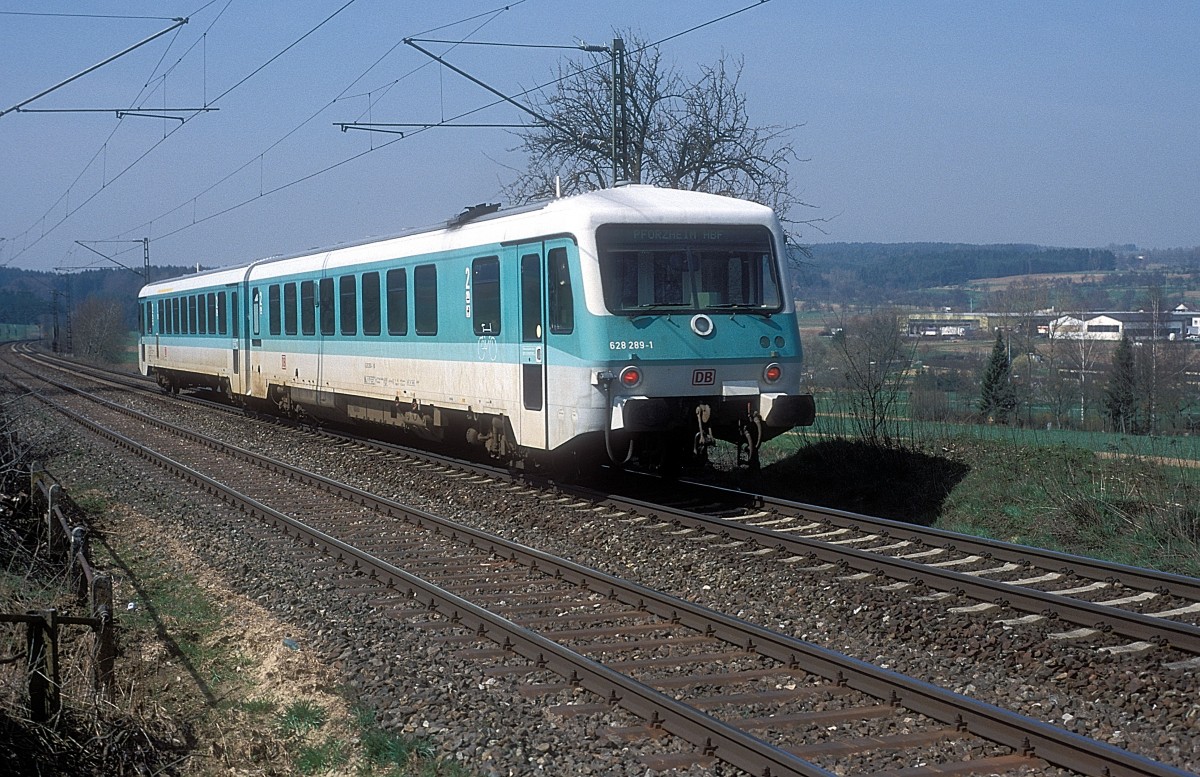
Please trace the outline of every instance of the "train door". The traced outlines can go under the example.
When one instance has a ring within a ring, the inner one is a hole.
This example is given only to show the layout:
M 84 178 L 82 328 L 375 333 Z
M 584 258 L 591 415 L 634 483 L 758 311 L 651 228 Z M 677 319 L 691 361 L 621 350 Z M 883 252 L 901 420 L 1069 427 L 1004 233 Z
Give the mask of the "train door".
M 519 412 L 521 445 L 544 450 L 547 445 L 546 390 L 546 359 L 543 294 L 544 262 L 544 246 L 540 243 L 518 246 L 520 341 L 520 382 L 521 408 Z
M 326 373 L 329 367 L 330 359 L 326 349 L 336 353 L 336 341 L 332 340 L 336 333 L 337 318 L 335 278 L 328 265 L 332 252 L 327 252 L 321 263 L 321 275 L 317 283 L 314 295 L 314 302 L 316 306 L 316 331 L 318 335 L 316 357 L 315 383 L 314 388 L 319 397 L 326 388 Z
M 242 341 L 243 333 L 241 323 L 244 317 L 241 307 L 243 297 L 240 292 L 241 284 L 227 284 L 225 291 L 218 296 L 218 311 L 220 334 L 228 334 L 228 341 L 231 353 L 229 382 L 231 391 L 236 395 L 245 394 L 245 366 L 244 362 L 246 349 Z

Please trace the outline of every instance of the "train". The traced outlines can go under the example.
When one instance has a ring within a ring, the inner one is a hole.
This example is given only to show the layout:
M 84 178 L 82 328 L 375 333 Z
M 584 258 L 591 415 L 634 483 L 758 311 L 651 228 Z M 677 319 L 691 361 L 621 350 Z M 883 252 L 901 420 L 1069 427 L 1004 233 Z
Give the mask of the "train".
M 505 209 L 493 204 L 477 205 L 434 227 L 147 283 L 139 292 L 139 369 L 168 392 L 208 387 L 239 403 L 323 422 L 360 424 L 404 432 L 439 444 L 466 443 L 516 467 L 562 462 L 642 462 L 655 467 L 704 458 L 718 439 L 737 445 L 739 463 L 758 467 L 761 443 L 815 419 L 814 397 L 802 389 L 802 347 L 790 285 L 784 232 L 774 212 L 764 205 L 725 196 L 631 184 Z

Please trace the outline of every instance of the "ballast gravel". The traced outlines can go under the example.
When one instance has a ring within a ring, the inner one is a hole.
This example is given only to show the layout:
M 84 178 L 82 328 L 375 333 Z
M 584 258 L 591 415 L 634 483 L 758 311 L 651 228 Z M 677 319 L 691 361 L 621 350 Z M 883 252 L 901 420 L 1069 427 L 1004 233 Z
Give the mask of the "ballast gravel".
M 1006 627 L 998 621 L 1018 614 L 1001 609 L 980 613 L 952 613 L 949 608 L 973 603 L 956 597 L 933 601 L 911 591 L 883 590 L 880 581 L 841 579 L 835 570 L 815 570 L 741 548 L 727 548 L 644 527 L 626 516 L 560 504 L 540 492 L 445 475 L 425 466 L 280 427 L 176 405 L 168 409 L 150 400 L 128 399 L 130 403 L 185 426 L 368 490 L 785 633 L 1189 770 L 1200 769 L 1200 696 L 1195 667 L 1173 666 L 1184 657 L 1169 650 L 1108 654 L 1094 643 L 1050 638 L 1057 628 L 1049 621 Z M 518 678 L 485 678 L 477 661 L 461 659 L 436 637 L 443 631 L 413 625 L 365 603 L 365 598 L 320 577 L 321 559 L 299 564 L 293 548 L 206 495 L 178 496 L 179 485 L 133 457 L 118 453 L 122 465 L 113 467 L 113 449 L 77 432 L 60 416 L 48 416 L 28 398 L 30 433 L 54 440 L 62 452 L 47 464 L 70 489 L 72 482 L 104 487 L 148 515 L 157 515 L 234 588 L 295 625 L 298 641 L 338 668 L 382 724 L 398 731 L 428 735 L 443 757 L 458 759 L 473 773 L 484 775 L 543 774 L 645 775 L 636 757 L 686 745 L 632 743 L 605 737 L 603 729 L 620 721 L 548 715 L 544 701 L 523 696 Z M 832 767 L 837 773 L 858 773 L 869 765 L 859 761 Z M 679 774 L 711 774 L 711 769 L 697 767 Z

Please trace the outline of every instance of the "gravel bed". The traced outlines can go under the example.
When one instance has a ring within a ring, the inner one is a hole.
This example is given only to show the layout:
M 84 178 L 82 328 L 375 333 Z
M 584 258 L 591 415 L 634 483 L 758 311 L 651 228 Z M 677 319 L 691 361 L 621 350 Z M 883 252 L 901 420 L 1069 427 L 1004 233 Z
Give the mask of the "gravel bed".
M 1165 666 L 1181 657 L 1169 651 L 1110 655 L 1084 644 L 1047 638 L 1058 627 L 1044 623 L 1007 628 L 995 622 L 1012 612 L 950 613 L 948 607 L 971 603 L 952 598 L 934 602 L 903 592 L 882 590 L 870 581 L 840 580 L 836 574 L 679 537 L 587 509 L 573 509 L 507 484 L 471 483 L 346 446 L 234 417 L 222 417 L 176 405 L 172 412 L 185 425 L 349 483 L 745 619 L 1193 771 L 1200 765 L 1200 695 L 1194 670 Z M 163 496 L 175 488 L 138 464 L 114 469 L 109 448 L 76 442 L 80 453 L 67 459 L 74 472 L 54 471 L 66 481 L 105 482 L 142 510 L 173 522 L 198 554 L 230 575 L 231 584 L 297 624 L 323 624 L 309 633 L 315 648 L 336 662 L 386 723 L 402 731 L 430 733 L 446 754 L 460 757 L 481 774 L 640 774 L 630 744 L 597 740 L 597 730 L 613 720 L 548 719 L 543 703 L 524 700 L 511 679 L 483 678 L 477 663 L 460 661 L 426 631 L 393 621 L 332 585 L 314 584 L 311 571 L 298 567 L 292 554 L 251 538 L 256 532 L 224 508 L 198 497 L 163 512 Z M 246 563 L 261 556 L 270 563 Z M 122 399 L 134 406 L 148 401 Z

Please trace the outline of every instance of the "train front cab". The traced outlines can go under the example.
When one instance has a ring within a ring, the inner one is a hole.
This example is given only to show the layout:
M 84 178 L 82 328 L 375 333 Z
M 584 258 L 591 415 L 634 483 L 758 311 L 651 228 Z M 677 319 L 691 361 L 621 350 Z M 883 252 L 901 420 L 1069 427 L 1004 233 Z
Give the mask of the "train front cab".
M 703 459 L 718 438 L 738 446 L 739 462 L 757 467 L 760 444 L 794 427 L 813 423 L 816 411 L 812 396 L 801 389 L 802 350 L 793 307 L 785 297 L 786 276 L 779 258 L 780 233 L 766 225 L 733 224 L 627 225 L 603 225 L 597 232 L 597 254 L 609 330 L 607 367 L 595 376 L 608 408 L 605 430 L 606 448 L 614 462 L 642 456 L 651 461 L 691 456 Z

